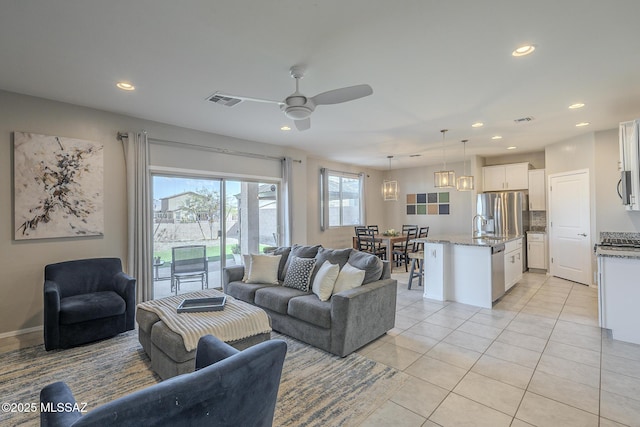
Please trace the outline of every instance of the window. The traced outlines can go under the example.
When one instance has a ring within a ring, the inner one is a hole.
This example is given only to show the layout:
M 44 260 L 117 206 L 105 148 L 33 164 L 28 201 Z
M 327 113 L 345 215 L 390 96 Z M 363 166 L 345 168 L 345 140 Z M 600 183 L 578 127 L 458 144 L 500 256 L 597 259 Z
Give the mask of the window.
M 324 230 L 330 227 L 351 226 L 363 224 L 363 210 L 364 206 L 363 199 L 363 174 L 357 174 L 327 170 L 323 168 L 321 172 L 321 229 Z
M 277 246 L 279 242 L 279 223 L 278 182 L 260 182 L 238 179 L 230 179 L 200 176 L 152 174 L 153 212 L 153 297 L 157 298 L 202 289 L 206 282 L 210 288 L 220 288 L 222 283 L 222 267 L 242 263 L 241 254 L 261 252 L 265 246 Z M 206 245 L 208 279 L 204 283 L 200 279 L 181 283 L 179 289 L 175 289 L 176 284 L 172 277 L 173 247 Z

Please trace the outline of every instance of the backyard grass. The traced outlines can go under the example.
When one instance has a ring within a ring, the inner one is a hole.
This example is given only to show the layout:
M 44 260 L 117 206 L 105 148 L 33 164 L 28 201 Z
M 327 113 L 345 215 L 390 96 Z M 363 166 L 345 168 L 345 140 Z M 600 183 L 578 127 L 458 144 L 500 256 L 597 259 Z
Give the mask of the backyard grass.
M 161 261 L 167 262 L 171 262 L 172 258 L 172 252 L 171 248 L 166 248 L 168 249 L 158 250 L 159 251 L 154 250 L 153 254 L 153 258 L 156 259 L 159 257 Z M 206 253 L 209 261 L 220 261 L 220 245 L 211 246 L 207 245 Z M 233 245 L 227 245 L 226 252 L 226 259 L 231 259 L 233 258 L 231 249 Z M 270 245 L 259 244 L 261 253 L 263 248 Z

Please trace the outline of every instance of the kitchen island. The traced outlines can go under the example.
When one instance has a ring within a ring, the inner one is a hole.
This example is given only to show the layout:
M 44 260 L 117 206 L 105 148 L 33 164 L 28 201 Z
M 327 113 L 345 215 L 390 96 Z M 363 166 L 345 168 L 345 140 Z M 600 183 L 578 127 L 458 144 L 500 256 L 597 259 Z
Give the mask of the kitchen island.
M 519 235 L 503 237 L 488 236 L 476 237 L 469 235 L 443 235 L 418 239 L 414 241 L 424 243 L 424 297 L 441 301 L 448 300 L 491 309 L 493 301 L 499 298 L 522 277 L 522 248 L 523 236 Z

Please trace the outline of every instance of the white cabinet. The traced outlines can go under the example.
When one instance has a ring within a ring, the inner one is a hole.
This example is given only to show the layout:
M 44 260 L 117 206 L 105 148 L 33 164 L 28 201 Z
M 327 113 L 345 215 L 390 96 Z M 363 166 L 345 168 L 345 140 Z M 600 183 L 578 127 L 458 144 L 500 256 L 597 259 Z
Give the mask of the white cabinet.
M 489 166 L 483 167 L 483 191 L 523 190 L 528 189 L 528 182 L 529 178 L 528 173 L 530 166 L 529 162 L 503 165 Z
M 612 330 L 613 339 L 640 344 L 640 310 L 638 310 L 638 301 L 640 301 L 640 288 L 637 281 L 630 278 L 640 278 L 640 258 L 625 258 L 602 256 L 598 256 L 598 281 L 600 326 Z
M 506 243 L 505 246 L 504 265 L 505 273 L 505 291 L 509 290 L 515 284 L 522 279 L 523 274 L 522 270 L 523 266 L 523 252 L 522 247 L 523 243 L 523 239 L 521 238 Z
M 546 211 L 546 196 L 545 173 L 545 169 L 536 169 L 528 171 L 529 179 L 528 183 L 529 195 L 529 211 Z
M 547 269 L 546 234 L 542 233 L 527 233 L 527 267 L 530 269 Z

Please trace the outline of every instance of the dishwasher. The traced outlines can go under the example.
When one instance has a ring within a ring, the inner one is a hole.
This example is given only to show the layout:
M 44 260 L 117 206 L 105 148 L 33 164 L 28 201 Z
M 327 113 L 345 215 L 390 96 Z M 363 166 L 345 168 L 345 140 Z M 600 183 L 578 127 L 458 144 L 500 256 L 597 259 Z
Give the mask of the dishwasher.
M 505 244 L 499 244 L 491 247 L 491 272 L 492 278 L 491 282 L 492 302 L 503 296 L 505 289 L 505 273 L 504 260 Z

